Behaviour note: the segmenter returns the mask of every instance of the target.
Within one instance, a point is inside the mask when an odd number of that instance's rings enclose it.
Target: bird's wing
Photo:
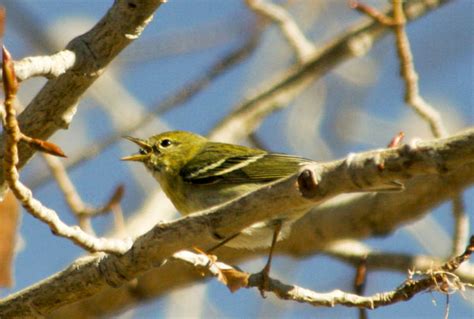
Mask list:
[[[210,143],[192,160],[188,164],[184,166],[180,173],[184,181],[195,184],[225,183],[229,184],[248,183],[264,183],[273,181],[290,175],[297,172],[298,168],[301,164],[310,161],[303,158],[289,155],[273,153],[268,153],[264,151],[245,147],[232,145],[232,148],[227,149],[218,143]]]

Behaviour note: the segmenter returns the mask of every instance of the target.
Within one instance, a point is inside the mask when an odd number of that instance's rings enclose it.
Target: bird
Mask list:
[[[267,184],[297,173],[300,167],[313,161],[302,157],[278,153],[274,153],[259,149],[233,144],[215,142],[195,133],[184,131],[169,131],[144,139],[128,136],[123,137],[139,146],[139,152],[130,156],[123,157],[122,161],[134,161],[143,163],[148,170],[158,182],[167,196],[182,215],[189,215],[227,202],[249,193]],[[234,248],[241,248],[252,249],[270,247],[268,259],[263,271],[268,278],[274,248],[277,241],[285,238],[289,233],[293,222],[303,216],[306,211],[299,210],[280,213],[273,218],[256,223],[227,238],[223,238],[219,244],[208,250],[212,251],[223,245]]]

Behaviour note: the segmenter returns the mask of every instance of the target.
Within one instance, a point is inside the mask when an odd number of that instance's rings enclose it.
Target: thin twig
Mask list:
[[[406,19],[403,7],[403,0],[393,0],[393,15],[394,23],[393,27],[395,35],[397,50],[400,61],[400,71],[405,83],[405,100],[407,104],[411,106],[414,111],[423,119],[428,123],[433,134],[437,138],[446,136],[446,131],[439,113],[427,102],[422,97],[419,92],[418,75],[415,69],[409,41],[405,29],[407,19]]]
[[[306,37],[289,13],[282,7],[276,4],[263,0],[245,0],[247,6],[260,15],[276,23],[280,28],[282,33],[289,44],[294,50],[298,59],[301,63],[305,62],[311,54],[315,53],[315,47]]]
[[[97,216],[112,212],[114,213],[114,218],[117,229],[119,231],[123,234],[123,218],[119,203],[123,194],[123,186],[119,185],[106,203],[99,207],[92,207],[84,203],[71,180],[70,179],[64,166],[60,160],[55,157],[47,155],[44,155],[43,157],[64,196],[67,204],[77,219],[79,225],[82,229],[90,234],[94,234],[94,231],[91,225],[91,218]]]
[[[310,304],[314,306],[325,306],[332,307],[337,304],[373,309],[378,307],[392,304],[410,299],[418,293],[428,290],[433,290],[448,294],[463,288],[463,283],[459,281],[458,277],[452,273],[464,262],[470,257],[474,250],[474,235],[470,243],[463,254],[454,258],[439,268],[423,273],[418,273],[419,279],[410,278],[394,290],[365,297],[347,293],[338,290],[328,293],[319,293],[296,286],[292,286],[284,284],[271,278],[269,288],[277,296],[282,299],[287,299]],[[258,274],[249,276],[249,286],[258,288],[262,277]]]
[[[354,277],[354,290],[357,295],[363,295],[365,289],[367,277],[367,270],[368,272],[367,263],[367,258],[361,258],[357,266],[356,267],[356,273]],[[358,315],[359,313],[359,319],[367,319],[367,310],[364,308],[359,308]]]
[[[83,202],[74,185],[70,179],[64,167],[60,161],[55,157],[48,155],[43,155],[43,158],[48,166],[60,189],[62,191],[67,204],[76,217],[78,222],[79,227],[89,234],[95,234],[91,224],[90,218],[82,215],[79,213],[86,210],[86,206],[84,202]]]
[[[214,256],[210,256],[203,254],[195,254],[187,251],[174,254],[174,258],[193,265],[202,270],[206,269],[212,276],[216,277],[233,291],[245,284],[247,288],[255,287],[273,293],[280,299],[290,300],[317,306],[333,307],[338,304],[353,307],[368,309],[373,309],[381,306],[385,306],[410,299],[418,293],[429,290],[448,294],[463,289],[464,285],[453,272],[464,262],[469,258],[474,251],[474,235],[470,243],[462,254],[454,258],[438,268],[431,269],[426,272],[411,273],[408,279],[392,291],[385,292],[366,297],[337,290],[327,293],[320,293],[293,285],[287,285],[276,279],[268,278],[268,286],[262,288],[263,275],[259,273],[250,275],[222,262],[217,262]],[[414,280],[415,275],[420,278]]]
[[[470,258],[470,257],[474,251],[474,235],[470,237],[469,243],[462,254],[459,255],[454,257],[439,268],[443,269],[441,270],[452,272],[456,270],[463,263]]]
[[[122,208],[119,201],[117,203],[111,206],[110,209],[114,217],[114,222],[116,233],[117,233],[119,237],[123,237],[127,235],[127,233],[125,225],[125,221]]]
[[[450,295],[448,294],[446,294],[446,305],[444,319],[448,319],[449,318],[450,306]]]
[[[364,261],[368,271],[394,271],[398,272],[410,269],[415,269],[421,272],[427,272],[431,269],[441,267],[445,260],[431,256],[419,255],[412,255],[401,253],[381,252],[373,251],[367,246],[357,241],[349,240],[344,240],[330,245],[326,247],[324,253],[343,262],[348,263],[356,267],[363,261]],[[474,284],[474,264],[466,262],[463,267],[455,273],[462,281],[470,284]],[[463,250],[466,249],[464,245]]]
[[[469,237],[469,217],[465,211],[465,207],[462,195],[458,195],[452,199],[452,210],[454,218],[454,227],[455,225],[454,233],[452,251],[453,256],[457,255],[461,253]]]
[[[356,267],[356,273],[354,277],[354,291],[359,295],[363,294],[365,288],[367,275],[367,258],[361,258],[358,265]]]
[[[393,26],[395,23],[394,19],[391,17],[371,6],[366,5],[362,3],[357,0],[349,0],[349,5],[351,8],[356,10],[367,15],[378,22],[379,23],[386,26]]]

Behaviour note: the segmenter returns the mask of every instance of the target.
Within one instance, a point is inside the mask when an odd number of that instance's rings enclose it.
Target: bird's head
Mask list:
[[[177,174],[184,165],[195,156],[198,151],[204,146],[207,141],[205,137],[192,133],[184,131],[171,131],[152,136],[146,139],[142,139],[128,136],[124,138],[136,144],[140,147],[139,152],[135,154],[121,158],[124,161],[134,161],[141,162],[153,173],[164,174],[162,173],[173,174]]]

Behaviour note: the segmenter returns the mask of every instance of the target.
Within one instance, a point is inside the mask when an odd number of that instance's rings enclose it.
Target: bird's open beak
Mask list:
[[[134,155],[126,156],[121,158],[122,161],[135,161],[142,162],[149,157],[149,154],[132,154]],[[150,145],[143,140],[136,138],[128,136],[126,136],[122,137],[130,141],[131,141],[139,146],[143,149],[148,151],[151,149]]]
[[[136,144],[142,148],[148,150],[152,149],[151,148],[151,146],[145,141],[141,139],[129,136],[122,137]]]
[[[135,161],[142,162],[147,158],[150,156],[147,154],[133,154],[135,155],[126,156],[121,158],[122,161]]]

